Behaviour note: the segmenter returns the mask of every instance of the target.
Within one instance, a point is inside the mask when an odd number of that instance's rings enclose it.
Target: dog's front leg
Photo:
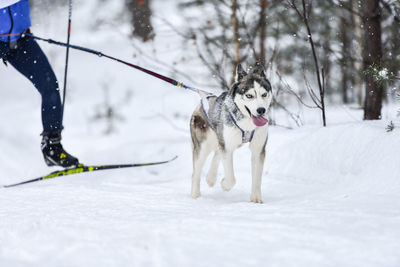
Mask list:
[[[252,190],[250,200],[255,203],[263,203],[262,198],[261,189],[262,175],[265,156],[265,152],[263,153],[254,152],[253,154],[252,152]]]
[[[256,139],[250,144],[250,148],[252,153],[251,161],[252,167],[252,188],[250,200],[255,203],[263,203],[262,198],[261,187],[263,167],[264,167],[265,155],[265,149],[266,141],[264,141],[263,143]]]
[[[222,161],[224,169],[225,176],[221,183],[223,190],[228,191],[232,189],[236,182],[235,180],[233,168],[233,151],[223,151],[221,152],[222,156]]]

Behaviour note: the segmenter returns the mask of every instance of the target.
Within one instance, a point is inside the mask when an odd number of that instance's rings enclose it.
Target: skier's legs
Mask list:
[[[58,84],[56,77],[51,67],[47,58],[39,46],[33,38],[25,35],[25,37],[19,40],[17,49],[12,50],[7,54],[6,59],[10,64],[31,81],[40,93],[42,98],[42,123],[44,132],[62,131],[62,108]]]
[[[77,158],[66,152],[61,144],[62,118],[62,109],[57,80],[47,58],[37,43],[32,37],[27,36],[18,40],[18,47],[15,49],[10,49],[9,44],[0,42],[0,57],[5,57],[5,59],[21,73],[30,80],[40,93],[42,97],[42,111],[43,137],[41,147],[45,161],[48,166],[52,166],[56,165],[64,167],[76,166],[80,163]]]
[[[9,51],[9,47],[8,43],[2,42],[0,42],[0,59],[4,58],[8,52]]]

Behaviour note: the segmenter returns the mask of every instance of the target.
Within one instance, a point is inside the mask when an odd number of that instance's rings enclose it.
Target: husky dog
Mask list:
[[[193,169],[191,194],[193,198],[198,198],[200,194],[200,178],[202,169],[206,159],[210,153],[214,151],[211,166],[206,178],[207,183],[211,188],[216,183],[218,166],[221,160],[224,169],[225,177],[221,182],[222,190],[228,191],[236,184],[233,168],[233,151],[247,142],[250,142],[252,173],[252,190],[250,200],[256,203],[262,203],[261,188],[261,183],[265,154],[265,148],[268,136],[268,122],[267,115],[272,99],[271,85],[265,76],[263,67],[257,62],[248,75],[239,64],[236,73],[236,81],[229,91],[223,93],[219,96],[208,96],[195,110],[192,115],[190,125],[192,142],[193,162]]]

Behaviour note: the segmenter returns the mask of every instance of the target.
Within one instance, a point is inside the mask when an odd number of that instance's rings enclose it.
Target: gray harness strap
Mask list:
[[[231,112],[229,112],[230,117],[233,122],[236,126],[242,133],[242,143],[247,143],[252,141],[254,134],[255,130],[250,131],[246,131],[244,130],[238,125]]]
[[[209,106],[209,102],[208,101],[210,97],[214,97],[215,95],[210,94],[208,95],[200,95],[201,97],[201,107],[204,114],[209,124],[212,125],[208,115]]]

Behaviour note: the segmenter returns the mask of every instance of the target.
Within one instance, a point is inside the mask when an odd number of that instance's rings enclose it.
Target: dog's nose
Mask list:
[[[265,114],[266,110],[265,108],[261,107],[259,108],[257,108],[257,112],[260,116],[261,115]]]

